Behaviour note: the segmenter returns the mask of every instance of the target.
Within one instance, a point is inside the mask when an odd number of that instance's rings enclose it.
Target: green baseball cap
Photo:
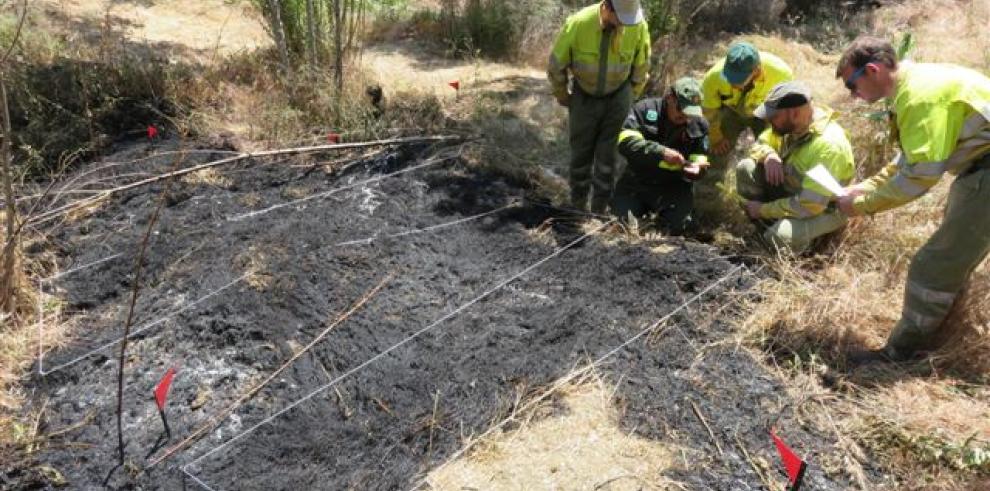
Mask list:
[[[741,85],[750,76],[760,63],[760,58],[758,50],[751,44],[747,42],[737,42],[730,45],[723,67],[722,73],[722,77],[732,85]]]
[[[703,117],[701,105],[701,86],[695,79],[688,77],[684,77],[677,80],[673,85],[673,91],[677,99],[678,107],[685,115],[695,117]]]

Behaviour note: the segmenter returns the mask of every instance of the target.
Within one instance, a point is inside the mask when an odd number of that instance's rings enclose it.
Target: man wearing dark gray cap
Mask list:
[[[750,158],[740,161],[736,166],[737,191],[746,201],[744,205],[749,218],[769,224],[763,237],[775,247],[799,253],[808,249],[814,239],[839,229],[846,223],[846,218],[830,202],[838,197],[835,193],[839,186],[831,186],[814,171],[810,177],[808,172],[820,165],[841,186],[847,185],[855,176],[853,152],[844,129],[836,121],[836,114],[828,108],[813,105],[810,90],[799,82],[783,82],[773,87],[762,104],[754,112],[754,116],[766,121],[771,126],[762,133],[750,152]]]

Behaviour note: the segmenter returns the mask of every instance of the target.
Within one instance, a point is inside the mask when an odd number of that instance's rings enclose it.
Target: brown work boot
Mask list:
[[[868,349],[859,347],[850,349],[845,356],[847,364],[851,368],[868,365],[882,363],[899,363],[917,361],[926,358],[931,354],[927,351],[918,350],[910,352],[902,352],[886,345],[883,349]]]

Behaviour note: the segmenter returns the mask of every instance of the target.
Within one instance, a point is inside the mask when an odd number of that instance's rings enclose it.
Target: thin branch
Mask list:
[[[22,11],[15,33],[13,40],[0,61],[0,67],[4,68],[19,40],[26,17],[27,7],[27,0],[23,0],[22,5]]]
[[[118,448],[119,466],[124,465],[125,457],[125,451],[122,422],[123,406],[124,370],[126,359],[126,352],[131,328],[134,321],[135,308],[141,285],[144,259],[151,236],[157,221],[167,201],[168,192],[172,181],[169,180],[161,191],[158,204],[151,217],[141,243],[139,252],[134,267],[134,283],[120,349],[117,383],[117,406],[116,419],[118,439]],[[179,167],[186,157],[184,154],[180,154],[173,165],[173,169]]]

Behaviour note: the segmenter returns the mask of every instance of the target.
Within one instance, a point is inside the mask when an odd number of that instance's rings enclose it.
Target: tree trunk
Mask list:
[[[287,48],[284,29],[281,17],[281,6],[279,0],[269,0],[269,7],[271,11],[271,16],[270,20],[272,25],[272,33],[275,40],[284,73],[288,73],[290,67],[289,62],[288,48]]]
[[[307,28],[307,44],[309,68],[311,72],[315,70],[317,64],[316,53],[316,25],[314,0],[306,0]]]
[[[326,52],[326,45],[323,36],[323,29],[325,28],[324,17],[325,4],[323,0],[319,0],[314,6],[314,14],[315,36],[316,51],[317,65],[324,59],[324,55]]]
[[[344,12],[344,8],[342,4],[342,0],[333,0],[334,13],[334,47],[335,53],[334,57],[335,83],[338,93],[341,93],[343,89],[343,58],[344,54],[343,45],[343,30],[345,25]]]
[[[15,273],[17,265],[16,252],[17,239],[15,198],[12,187],[12,175],[11,128],[5,78],[5,73],[0,70],[0,109],[3,113],[3,132],[2,147],[0,151],[2,163],[2,181],[6,205],[6,234],[3,249],[3,269],[0,275],[0,308],[4,313],[13,314],[16,308]]]

